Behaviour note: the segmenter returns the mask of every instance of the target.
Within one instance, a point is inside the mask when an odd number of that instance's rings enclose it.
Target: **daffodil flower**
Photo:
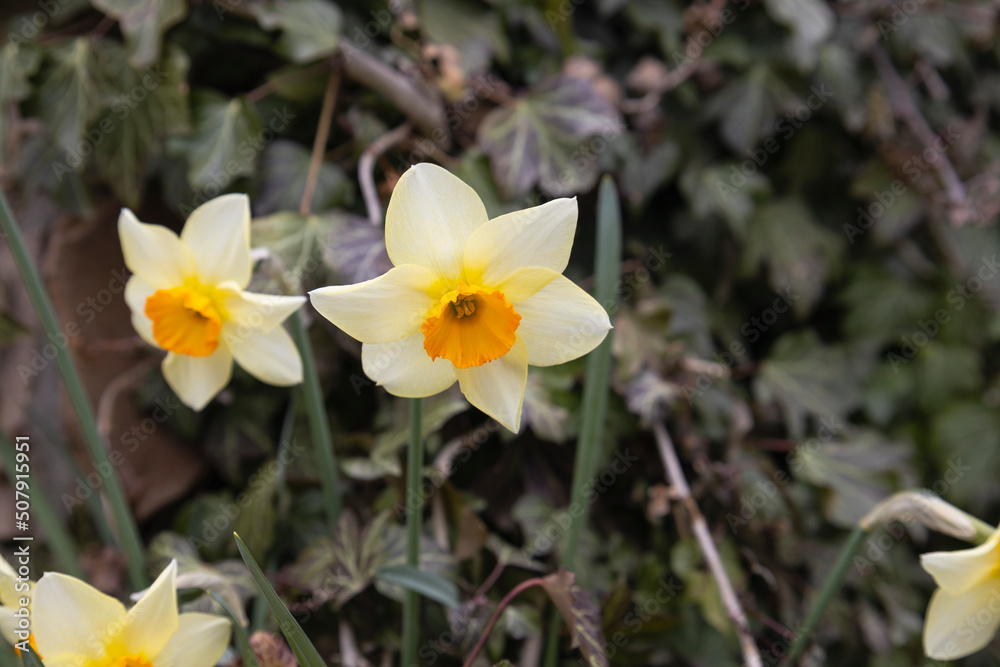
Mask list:
[[[178,613],[175,582],[177,567],[173,561],[161,574],[147,592],[132,608],[127,610],[122,603],[75,578],[57,573],[46,573],[37,583],[34,594],[31,621],[38,652],[48,667],[214,667],[228,647],[231,631],[229,620],[213,615],[198,613]]]
[[[440,393],[457,381],[467,400],[513,432],[519,430],[528,366],[552,366],[580,357],[599,345],[611,327],[608,315],[598,302],[561,274],[567,265],[576,228],[577,206],[575,199],[557,199],[536,207],[489,219],[482,201],[470,187],[444,169],[430,164],[417,164],[402,175],[393,192],[386,215],[386,247],[394,268],[377,278],[354,285],[326,287],[310,292],[312,303],[321,314],[362,343],[362,362],[365,373],[395,396],[422,397]]]
[[[1000,626],[1000,529],[984,543],[971,549],[948,552],[938,552],[921,555],[921,566],[933,577],[939,588],[934,592],[927,610],[924,629],[924,649],[928,657],[938,660],[954,660],[971,654],[985,647],[992,639]]]
[[[23,608],[21,602],[26,599],[29,612],[35,582],[18,579],[18,574],[6,560],[0,557],[0,636],[14,646],[24,638],[18,636],[17,632]]]
[[[133,274],[125,287],[125,298],[131,310],[133,326],[145,341],[168,352],[162,366],[164,378],[184,403],[200,411],[230,381],[233,360],[261,381],[278,386],[290,386],[302,382],[302,365],[296,347],[281,323],[304,303],[305,297],[267,295],[244,291],[251,279],[249,200],[245,195],[225,195],[207,202],[193,211],[179,236],[163,226],[141,223],[129,209],[122,209],[118,226],[125,262]]]

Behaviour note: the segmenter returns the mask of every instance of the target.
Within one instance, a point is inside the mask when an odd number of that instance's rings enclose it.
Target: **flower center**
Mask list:
[[[502,292],[460,282],[458,288],[444,295],[420,328],[424,335],[424,349],[433,360],[442,357],[448,359],[458,368],[470,368],[490,362],[506,354],[514,344],[521,317],[507,300]]]
[[[109,667],[154,667],[152,663],[140,656],[134,656],[132,657],[123,657],[110,664]]]
[[[146,300],[144,312],[153,322],[153,337],[159,345],[168,351],[198,357],[211,355],[218,348],[223,316],[219,304],[222,300],[216,289],[202,285],[197,279],[189,279],[182,286],[157,291]]]

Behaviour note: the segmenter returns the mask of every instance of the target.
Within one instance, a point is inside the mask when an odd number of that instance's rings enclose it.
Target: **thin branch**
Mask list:
[[[883,49],[875,45],[871,51],[874,63],[886,87],[890,102],[895,113],[910,129],[925,146],[940,155],[931,164],[938,173],[945,187],[945,194],[951,210],[950,217],[955,224],[963,224],[969,221],[971,217],[964,185],[946,154],[935,147],[935,141],[940,138],[920,113],[910,95],[906,84]]]
[[[323,71],[327,70],[330,66],[328,61],[322,61],[300,69],[291,71],[287,73],[273,78],[247,93],[243,97],[249,102],[254,103],[274,92],[280,85],[291,83],[309,78]]]
[[[326,144],[329,137],[331,125],[341,79],[341,69],[335,66],[329,77],[322,104],[319,123],[313,145],[307,178],[299,208],[299,214],[305,216],[310,213]]]
[[[501,600],[476,644],[473,648],[464,662],[462,667],[470,667],[486,642],[497,620],[502,612],[514,597],[530,587],[542,585],[545,582],[543,578],[539,577],[524,581],[513,589]]]
[[[145,359],[119,375],[106,386],[99,399],[97,407],[97,430],[107,443],[111,441],[110,432],[112,424],[114,408],[118,398],[123,392],[134,385],[152,369],[161,362],[161,357],[157,356]]]
[[[359,180],[369,219],[372,225],[379,226],[382,221],[382,215],[381,206],[374,180],[373,170],[376,159],[391,147],[408,137],[412,129],[409,122],[406,122],[396,128],[382,135],[364,150],[358,162],[358,168]]]
[[[718,585],[721,597],[728,616],[735,628],[744,658],[745,665],[749,667],[761,667],[762,663],[761,656],[752,636],[747,618],[740,604],[713,540],[706,521],[693,498],[670,436],[662,422],[658,422],[653,426],[654,433],[669,481],[689,513],[694,532],[710,570]]]

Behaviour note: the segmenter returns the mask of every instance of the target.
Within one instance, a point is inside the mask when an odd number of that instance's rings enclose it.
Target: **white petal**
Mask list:
[[[63,654],[86,657],[96,660],[103,655],[105,643],[126,614],[124,606],[117,600],[73,577],[57,573],[46,573],[36,585],[31,610],[32,629],[39,652],[47,662],[49,655],[54,658]]]
[[[131,311],[131,321],[137,333],[148,343],[156,347],[160,347],[153,335],[153,322],[145,313],[145,302],[157,290],[138,276],[133,275],[126,284],[124,294],[125,300]]]
[[[17,582],[17,573],[9,563],[0,555],[0,605],[5,606],[16,606],[18,601],[24,594],[16,591]]]
[[[223,333],[225,343],[229,346],[234,359],[242,368],[261,381],[276,386],[290,386],[302,383],[303,371],[302,363],[297,347],[288,332],[282,327],[276,327],[266,334],[258,331],[244,337]]]
[[[198,276],[204,284],[215,284],[227,281],[235,281],[241,289],[246,287],[251,278],[252,266],[250,255],[250,211],[249,198],[243,194],[228,194],[209,200],[194,210],[186,222],[180,238],[193,254],[197,267]]]
[[[162,364],[162,371],[167,382],[182,402],[198,412],[202,409],[229,383],[232,371],[232,355],[225,344],[220,344],[216,351],[211,355],[203,357],[194,357],[170,352]]]
[[[214,667],[221,658],[229,644],[231,632],[231,621],[220,617],[199,613],[185,613],[180,615],[178,630],[163,649],[151,661],[157,667]]]
[[[176,595],[176,578],[177,566],[176,561],[171,561],[147,591],[127,613],[121,625],[117,639],[129,654],[155,655],[164,647],[178,629],[178,615]]]
[[[277,327],[306,302],[306,296],[288,296],[264,294],[240,291],[226,298],[223,307],[228,313],[230,320],[243,331],[248,332],[254,330],[266,333]]]
[[[440,277],[455,281],[463,276],[463,256],[466,243],[473,231],[489,220],[484,205],[473,189],[443,168],[425,162],[413,166],[403,174],[396,185],[387,208],[385,232],[388,255],[394,265],[415,264],[427,267]]]
[[[0,607],[0,638],[11,644],[15,644],[20,641],[14,632],[17,627],[18,619],[13,615],[16,609],[15,605],[10,607]]]
[[[387,343],[362,345],[362,363],[365,374],[393,395],[404,397],[424,397],[434,395],[448,389],[457,379],[453,364],[445,359],[432,360],[423,348],[424,337],[422,333],[418,333],[404,339]]]
[[[463,393],[472,404],[514,433],[519,431],[527,377],[528,356],[524,339],[519,334],[514,345],[504,356],[481,366],[465,369],[455,369]]]
[[[935,591],[928,606],[924,629],[924,649],[929,658],[940,660],[951,660],[966,656],[979,650],[989,644],[1000,626],[1000,582],[993,580],[985,585],[978,586],[960,595],[952,595],[942,589]]]
[[[123,207],[118,222],[118,230],[125,262],[130,270],[155,289],[171,288],[182,284],[186,278],[193,276],[195,271],[195,261],[191,252],[174,232],[163,226],[141,223],[129,209]]]
[[[464,254],[466,270],[471,273],[470,280],[489,286],[497,285],[512,272],[523,267],[543,267],[562,274],[567,265],[575,234],[577,218],[577,203],[574,199],[557,199],[539,206],[502,215],[479,227],[469,238]]]
[[[952,595],[959,595],[979,585],[993,574],[1000,565],[1000,531],[996,531],[985,543],[970,549],[923,554],[920,559],[922,567],[932,576],[940,587]]]
[[[440,292],[440,283],[435,274],[425,267],[414,264],[405,264],[396,267],[379,277],[353,285],[324,287],[309,293],[312,304],[318,312],[354,338],[369,344],[390,342],[408,337],[419,331],[431,308],[438,303],[438,296],[432,295],[435,290]]]
[[[510,303],[516,303],[532,296],[544,288],[561,275],[554,270],[538,267],[523,267],[508,274],[499,284],[490,286],[500,290]]]
[[[524,338],[528,348],[528,364],[536,366],[549,366],[564,363],[588,353],[603,341],[611,327],[607,313],[599,303],[577,285],[562,275],[533,296],[514,304],[514,308],[522,317],[517,333]]]

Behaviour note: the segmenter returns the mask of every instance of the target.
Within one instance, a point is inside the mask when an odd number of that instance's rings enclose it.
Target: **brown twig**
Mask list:
[[[728,616],[736,631],[744,658],[745,665],[749,667],[761,667],[762,663],[759,651],[753,639],[747,618],[740,604],[713,540],[706,521],[692,496],[690,488],[684,475],[671,438],[662,422],[657,422],[653,427],[654,433],[669,481],[674,488],[678,498],[687,510],[691,520],[692,528],[711,572],[717,583],[722,601]]]
[[[398,127],[382,135],[369,145],[363,152],[358,163],[359,180],[369,220],[374,226],[382,223],[382,215],[381,206],[374,180],[373,169],[376,159],[392,146],[404,140],[411,132],[410,122],[406,122]]]
[[[341,71],[339,67],[335,66],[329,77],[323,100],[319,123],[313,144],[309,168],[306,181],[299,208],[299,214],[305,216],[310,213],[326,144],[329,137],[333,114],[335,108],[341,77]]]
[[[110,433],[114,407],[120,394],[129,388],[141,379],[150,370],[160,363],[162,359],[158,356],[143,360],[119,375],[106,386],[98,400],[97,411],[97,425],[98,431],[105,442],[111,442]]]
[[[948,157],[933,145],[940,137],[930,126],[918,110],[910,95],[906,84],[883,49],[876,45],[871,48],[872,59],[886,87],[890,103],[895,113],[927,148],[941,154],[931,164],[938,173],[945,188],[945,194],[949,205],[951,221],[959,226],[969,221],[971,212],[968,205],[965,187]]]
[[[500,615],[513,598],[528,588],[544,584],[544,578],[538,577],[524,581],[513,589],[501,600],[476,644],[471,651],[466,659],[463,663],[463,667],[470,667],[486,642],[494,626]]]

